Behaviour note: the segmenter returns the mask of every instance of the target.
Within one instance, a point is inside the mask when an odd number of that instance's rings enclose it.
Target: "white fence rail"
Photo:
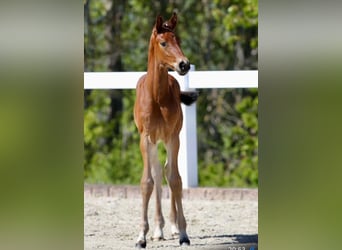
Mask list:
[[[178,81],[181,87],[181,89],[187,91],[202,88],[258,88],[258,71],[194,71],[194,67],[192,64],[190,71],[186,76],[181,76],[174,72],[170,72]],[[183,184],[183,188],[195,187],[198,186],[197,142],[196,119],[196,104],[189,106],[182,105],[183,117],[183,126],[180,135],[180,146],[178,162],[179,164],[179,169]],[[138,79],[146,72],[84,72],[84,89],[135,89]]]

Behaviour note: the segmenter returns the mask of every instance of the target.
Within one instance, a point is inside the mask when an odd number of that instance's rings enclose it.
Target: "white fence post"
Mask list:
[[[196,187],[198,186],[197,148],[197,134],[196,111],[196,102],[190,106],[182,105],[183,117],[183,124],[182,129],[180,133],[180,146],[178,160],[179,171],[182,179],[183,188]],[[184,84],[181,85],[183,91],[195,91],[189,88],[189,78],[191,78],[191,72],[189,72],[184,78]],[[195,66],[191,65],[190,71],[195,71]]]

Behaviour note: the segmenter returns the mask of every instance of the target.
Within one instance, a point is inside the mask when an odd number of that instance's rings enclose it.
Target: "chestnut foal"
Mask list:
[[[184,93],[180,91],[180,87],[176,79],[168,74],[168,69],[176,70],[180,75],[184,75],[190,70],[190,64],[188,59],[184,56],[174,32],[177,22],[177,16],[175,12],[169,20],[164,22],[162,17],[158,16],[151,35],[149,46],[147,74],[144,75],[139,79],[136,90],[136,99],[134,109],[134,116],[135,122],[140,134],[140,146],[144,167],[143,174],[141,180],[142,206],[142,219],[141,230],[137,240],[136,247],[141,248],[146,248],[146,235],[149,229],[148,216],[147,211],[150,197],[154,187],[156,196],[155,230],[152,238],[155,240],[163,240],[163,234],[164,220],[162,212],[161,203],[162,179],[163,171],[158,159],[158,154],[157,145],[159,141],[163,141],[167,154],[167,159],[165,165],[165,173],[167,181],[171,191],[171,210],[170,214],[171,228],[172,235],[179,235],[179,243],[189,245],[190,243],[186,230],[186,221],[183,213],[182,200],[182,182],[179,174],[177,161],[179,148],[179,135],[182,125],[182,118],[181,102],[189,105],[197,99],[197,95]]]

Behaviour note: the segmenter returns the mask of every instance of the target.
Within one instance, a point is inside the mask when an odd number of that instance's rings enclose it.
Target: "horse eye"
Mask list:
[[[163,47],[167,46],[166,45],[166,42],[162,42],[159,44]]]

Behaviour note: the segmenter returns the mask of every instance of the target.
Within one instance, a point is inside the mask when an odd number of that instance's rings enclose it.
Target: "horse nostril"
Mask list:
[[[183,71],[184,72],[189,70],[190,68],[190,64],[187,60],[187,62],[181,61],[179,64],[179,66],[182,72]]]
[[[179,64],[180,69],[183,71],[184,71],[185,64],[182,60]]]

